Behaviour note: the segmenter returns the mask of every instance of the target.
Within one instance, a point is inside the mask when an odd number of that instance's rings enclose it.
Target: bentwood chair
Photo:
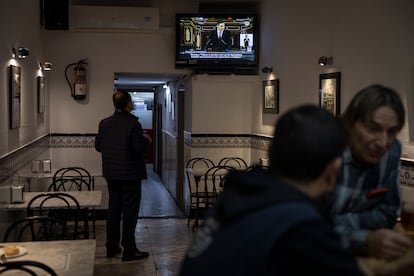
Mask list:
[[[67,226],[73,229],[73,239],[77,239],[81,233],[82,234],[85,235],[84,230],[79,231],[79,219],[81,211],[79,203],[77,199],[71,195],[66,193],[44,193],[34,196],[29,202],[26,211],[28,216],[44,216],[53,217],[64,221]],[[85,224],[83,228],[87,227]]]
[[[195,191],[196,203],[196,207],[195,218],[193,228],[197,228],[199,224],[199,220],[203,218],[207,210],[211,208],[217,198],[223,190],[223,183],[227,174],[231,171],[236,169],[232,168],[234,167],[217,165],[216,166],[210,167],[205,173],[201,180],[201,184],[197,187],[199,188]]]
[[[214,166],[213,161],[207,158],[200,157],[196,157],[187,161],[186,166],[186,171],[187,181],[189,189],[190,199],[189,205],[187,226],[189,226],[191,219],[195,219],[196,223],[198,220],[198,215],[202,212],[200,212],[198,204],[197,205],[198,199],[198,195],[200,183],[205,173],[209,168]]]
[[[94,179],[87,170],[79,167],[68,167],[60,169],[56,172],[48,189],[50,191],[87,191],[94,190]],[[79,220],[84,222],[84,237],[88,240],[90,231],[89,227],[89,223],[92,222],[92,230],[93,238],[96,238],[96,215],[95,208],[81,208],[79,216]]]
[[[59,187],[50,188],[48,189],[59,190],[66,190],[70,189],[77,190],[95,190],[94,183],[94,178],[89,172],[89,171],[84,168],[80,167],[64,167],[56,171],[52,179],[52,186],[57,186],[59,185],[63,187]],[[76,186],[78,187],[71,187]]]
[[[65,240],[72,239],[73,235],[69,231],[64,221],[57,218],[45,216],[31,216],[19,220],[13,223],[7,228],[3,238],[3,242],[14,242],[37,241],[60,240]]]
[[[226,166],[230,166],[236,169],[244,169],[248,167],[246,161],[243,159],[239,157],[224,157],[219,161],[218,165]]]
[[[44,273],[48,273],[46,275],[57,276],[59,275],[49,266],[43,263],[37,261],[29,260],[21,260],[19,261],[9,261],[1,263],[0,264],[0,274],[7,271],[13,272],[14,271],[19,272],[18,276],[19,275],[31,275],[35,276],[40,275],[45,275]]]

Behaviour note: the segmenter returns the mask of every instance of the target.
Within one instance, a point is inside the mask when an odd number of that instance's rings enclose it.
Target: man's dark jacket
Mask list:
[[[108,179],[117,180],[125,180],[144,179],[147,177],[144,156],[148,143],[148,141],[143,135],[142,127],[137,117],[126,111],[117,111],[111,116],[102,120],[99,125],[98,133],[95,140],[95,146],[96,150],[102,153],[102,158],[103,176]]]

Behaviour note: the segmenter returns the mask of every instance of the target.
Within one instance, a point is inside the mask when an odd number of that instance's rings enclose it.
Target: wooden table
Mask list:
[[[96,240],[90,239],[84,240],[73,240],[51,241],[24,242],[2,243],[2,245],[12,244],[18,246],[23,247],[27,249],[27,254],[17,257],[8,259],[5,261],[22,260],[32,260],[41,262],[49,266],[56,271],[58,275],[63,276],[69,275],[84,276],[89,276],[94,274],[95,253],[96,247]],[[21,272],[16,271],[14,273],[9,272],[5,275],[21,275]]]
[[[92,191],[67,191],[63,192],[71,195],[75,197],[78,201],[81,208],[83,207],[88,208],[93,208],[101,206],[102,202],[102,191],[98,190]],[[4,207],[9,210],[23,210],[27,208],[27,206],[31,199],[37,195],[45,193],[63,193],[61,192],[24,192],[23,195],[24,203],[13,203],[5,204]],[[50,203],[45,203],[45,207],[56,208],[64,206],[62,200],[55,200],[56,205],[51,205],[54,201],[50,199]],[[33,204],[33,207],[36,207],[36,204]]]

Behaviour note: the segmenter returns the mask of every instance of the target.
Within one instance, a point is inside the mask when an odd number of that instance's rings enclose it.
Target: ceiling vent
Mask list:
[[[159,8],[143,7],[126,7],[104,6],[95,6],[73,5],[70,8],[70,29],[73,31],[114,31],[112,32],[121,31],[131,32],[138,31],[156,31],[159,27]]]

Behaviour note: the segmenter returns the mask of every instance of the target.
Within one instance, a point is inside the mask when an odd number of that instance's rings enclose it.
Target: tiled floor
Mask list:
[[[187,228],[187,220],[176,206],[173,200],[154,174],[150,173],[150,177],[142,185],[142,198],[139,218],[136,230],[136,239],[139,249],[150,252],[149,258],[130,262],[121,262],[121,257],[110,258],[106,258],[105,237],[105,221],[101,220],[97,222],[96,238],[97,242],[95,268],[95,275],[117,275],[170,276],[177,275],[180,264],[192,235],[191,228]]]

